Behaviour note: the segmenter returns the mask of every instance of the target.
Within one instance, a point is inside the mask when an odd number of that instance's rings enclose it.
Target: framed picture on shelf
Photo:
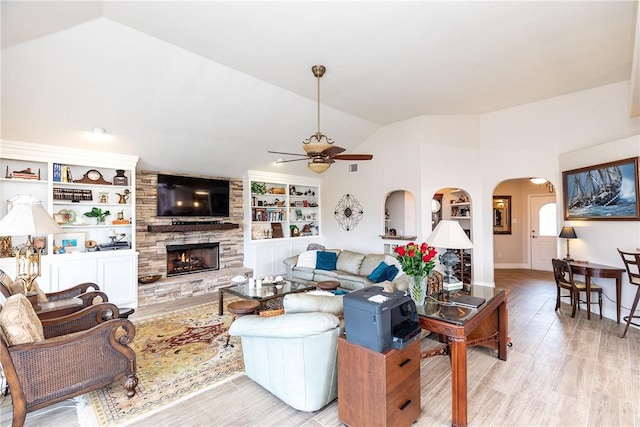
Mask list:
[[[272,234],[272,238],[282,238],[283,236],[282,224],[280,223],[271,223]]]
[[[302,211],[301,209],[297,209],[295,210],[296,220],[303,220],[303,216]]]
[[[563,184],[564,220],[640,220],[640,206],[638,198],[639,187],[638,178],[638,157],[626,159],[562,172]]]
[[[61,253],[61,248],[63,253],[82,252],[85,246],[85,233],[77,233],[63,233],[54,235],[54,245],[57,249],[57,253]]]

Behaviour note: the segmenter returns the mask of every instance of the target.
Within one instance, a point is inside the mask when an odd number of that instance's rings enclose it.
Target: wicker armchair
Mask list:
[[[89,306],[93,304],[97,301],[102,302],[108,302],[108,298],[106,294],[102,292],[97,284],[90,282],[85,282],[61,291],[49,293],[43,293],[47,301],[52,302],[76,297],[82,300],[83,304],[78,306],[78,310]],[[9,277],[4,271],[0,269],[0,294],[7,298],[13,294],[9,286],[15,281]],[[50,316],[41,316],[44,317],[52,317]],[[57,317],[54,312],[54,317]]]
[[[117,318],[118,308],[112,304],[98,304],[61,318],[41,321],[45,340],[9,346],[6,336],[0,333],[0,359],[13,400],[13,427],[20,427],[24,425],[27,413],[84,393],[101,388],[117,380],[125,378],[124,385],[128,397],[134,396],[137,384],[135,352],[127,345],[135,337],[135,327],[129,320]]]

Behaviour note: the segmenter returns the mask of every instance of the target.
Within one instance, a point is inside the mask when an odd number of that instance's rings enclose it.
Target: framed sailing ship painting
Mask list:
[[[564,214],[565,220],[640,220],[640,206],[638,198],[639,189],[638,178],[638,157],[631,158],[563,172]]]

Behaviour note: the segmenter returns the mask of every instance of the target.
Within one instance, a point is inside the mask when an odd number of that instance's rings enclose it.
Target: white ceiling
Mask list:
[[[309,67],[320,62],[329,69],[321,81],[321,130],[351,152],[379,126],[422,115],[480,114],[626,80],[640,81],[631,74],[638,47],[634,45],[638,1],[504,1],[319,2],[115,1],[32,2],[2,0],[2,138],[137,154],[143,169],[239,176],[247,169],[274,170],[270,163],[277,158],[266,150],[301,152],[300,142],[316,130],[316,83]],[[85,132],[95,126],[106,127],[111,139],[102,145],[87,142]],[[288,174],[304,171],[303,161],[279,167]]]

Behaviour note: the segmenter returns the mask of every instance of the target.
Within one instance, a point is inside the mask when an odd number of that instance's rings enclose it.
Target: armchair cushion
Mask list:
[[[0,314],[0,326],[9,345],[13,345],[36,342],[44,340],[44,334],[42,325],[31,304],[23,293],[19,293],[8,297]]]
[[[345,250],[340,252],[339,256],[338,256],[336,269],[345,272],[355,275],[359,274],[362,263],[366,255],[348,250]]]
[[[21,293],[25,293],[26,283],[23,279],[16,279],[16,280],[8,284],[7,287],[8,288],[11,295],[15,295]]]
[[[243,316],[235,320],[231,325],[228,333],[233,336],[267,337],[288,338],[299,338],[322,334],[338,327],[340,322],[336,316],[329,313],[316,312],[312,313],[308,313],[286,314],[281,316],[265,317],[254,315]]]
[[[367,277],[370,280],[375,283],[379,283],[385,280],[388,280],[387,268],[391,267],[382,260],[378,265]],[[393,280],[393,278],[390,279]]]
[[[312,295],[308,293],[301,293],[297,294],[286,294],[283,299],[283,306],[286,314],[304,313],[321,312],[330,313],[336,316],[341,316],[343,313],[343,299],[341,296],[329,295]]]
[[[314,250],[310,251],[306,251],[299,254],[297,260],[296,267],[302,267],[314,269],[316,268],[317,256],[318,251]]]
[[[335,252],[327,251],[318,251],[317,254],[316,269],[327,270],[331,271],[336,269],[337,255]]]
[[[7,286],[11,294],[14,295],[20,293],[24,294],[26,287],[26,282],[23,278],[18,278]],[[35,279],[32,283],[32,292],[35,292],[37,295],[37,302],[48,302],[48,299],[46,295],[41,289],[38,285]]]

